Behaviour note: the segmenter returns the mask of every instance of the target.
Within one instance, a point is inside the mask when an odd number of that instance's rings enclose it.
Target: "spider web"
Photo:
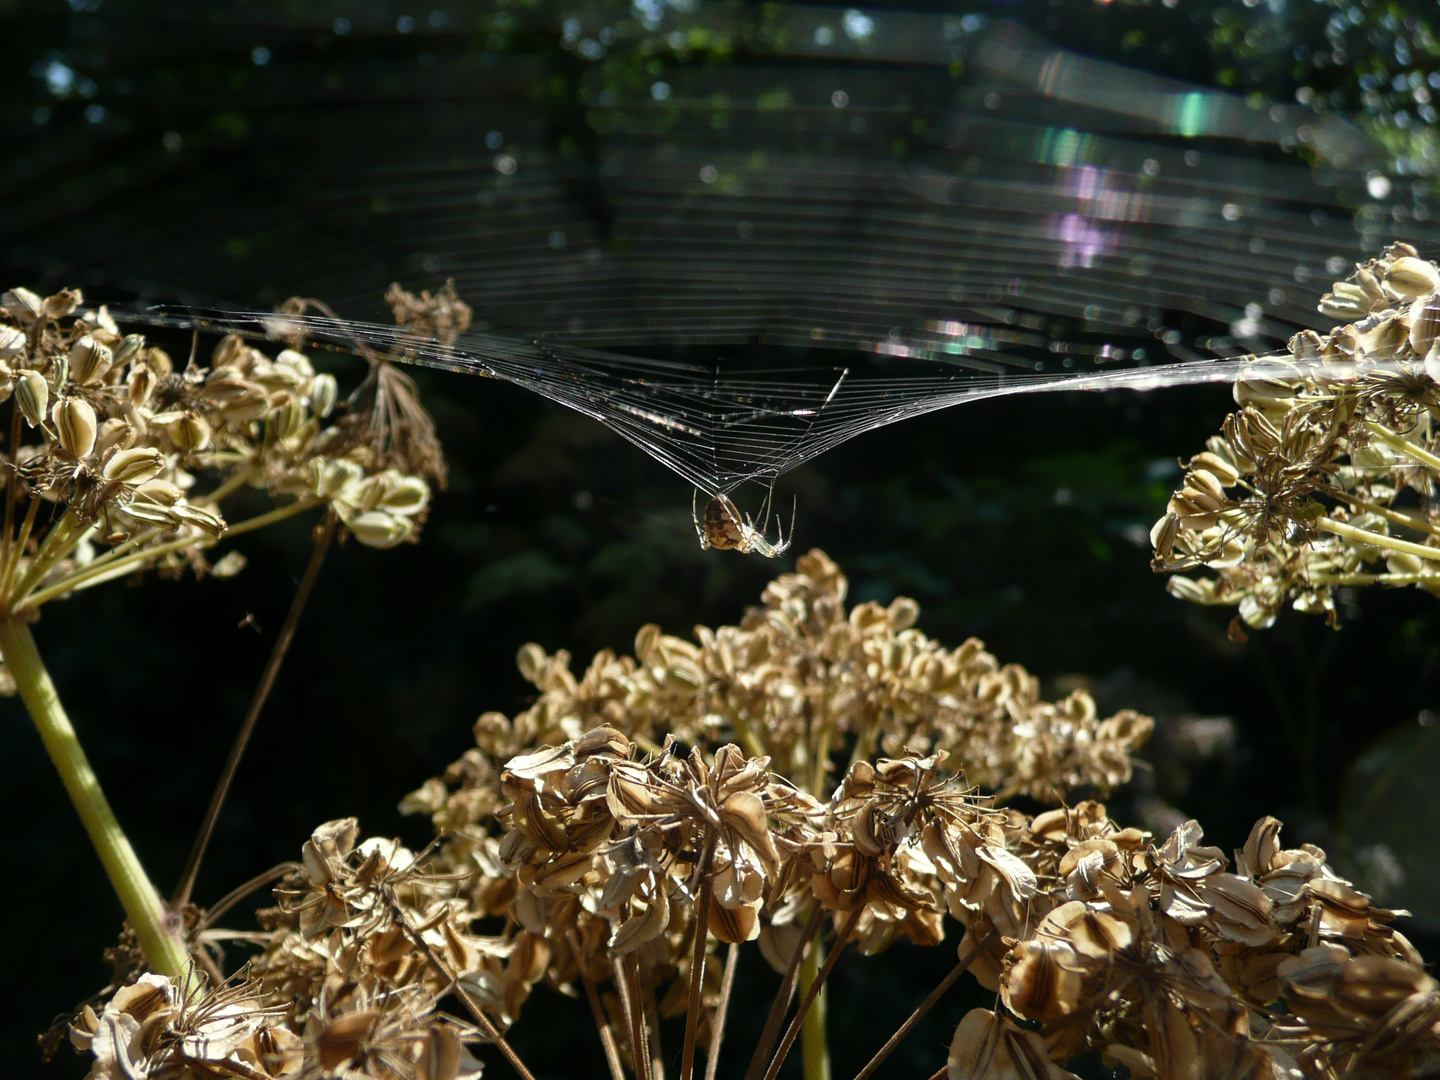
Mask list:
[[[1440,241],[1425,188],[1390,182],[1383,150],[1341,117],[1277,103],[1254,103],[1072,54],[1003,24],[967,45],[971,76],[959,86],[917,63],[940,35],[941,16],[879,16],[865,56],[912,64],[909,93],[930,103],[928,133],[900,155],[876,151],[876,127],[891,137],[870,73],[847,71],[842,108],[832,72],[786,74],[784,102],[739,112],[718,136],[706,120],[719,85],[733,87],[734,74],[690,68],[674,75],[664,103],[643,92],[593,109],[601,140],[589,172],[539,150],[345,171],[328,190],[336,208],[378,199],[401,210],[393,241],[426,250],[485,322],[446,348],[376,323],[238,312],[148,311],[142,317],[255,335],[298,327],[318,343],[402,349],[409,362],[502,379],[597,419],[708,494],[726,493],[748,480],[772,480],[858,433],[963,402],[1006,394],[1224,381],[1280,363],[1254,361],[1301,327],[1329,328],[1314,310],[1319,293],[1396,234],[1422,247]]]

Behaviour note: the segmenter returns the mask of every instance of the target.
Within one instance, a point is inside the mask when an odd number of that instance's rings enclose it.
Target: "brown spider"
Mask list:
[[[768,558],[778,557],[791,546],[777,520],[777,539],[772,542],[765,537],[765,530],[768,523],[773,486],[762,508],[763,518],[761,526],[757,529],[749,515],[742,516],[733,502],[724,494],[715,494],[707,504],[702,525],[696,509],[698,490],[692,490],[692,518],[702,551],[712,548],[748,553],[753,552]],[[792,511],[792,535],[794,527],[794,515]]]

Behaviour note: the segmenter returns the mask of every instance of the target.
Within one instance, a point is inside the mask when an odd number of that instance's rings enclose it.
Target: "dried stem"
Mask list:
[[[680,1080],[692,1080],[703,987],[703,977],[708,941],[708,921],[713,885],[713,877],[710,871],[718,835],[712,827],[709,832],[698,868],[701,883],[695,910],[694,939]]]
[[[205,909],[196,929],[197,934],[208,929],[235,905],[263,887],[281,879],[298,869],[302,868],[302,864],[286,862],[278,865],[252,878],[233,889],[219,900]]]
[[[632,1064],[637,1076],[644,1080],[653,1080],[652,1067],[648,1036],[640,998],[639,966],[637,958],[633,952],[624,956],[621,961],[621,978],[617,980],[630,1029]]]
[[[578,967],[581,978],[602,1045],[612,1080],[624,1080],[624,1072],[615,1041],[614,1034],[606,1015],[596,987],[582,963]],[[579,943],[571,933],[571,943],[578,957],[580,954]]]
[[[179,925],[159,896],[119,824],[65,712],[24,618],[0,617],[0,652],[83,824],[139,941],[147,962],[153,971],[183,982],[194,977]]]
[[[745,1080],[759,1080],[763,1063],[767,1060],[778,1036],[787,1010],[794,993],[797,976],[802,962],[824,916],[824,907],[816,903],[796,945],[773,1003],[760,1039],[746,1073]]]
[[[947,975],[916,1008],[909,1017],[890,1037],[860,1072],[856,1075],[855,1080],[867,1080],[910,1033],[918,1023],[963,974],[969,966],[989,944],[998,931],[992,927],[958,962]]]
[[[705,1080],[715,1080],[717,1072],[719,1051],[721,1047],[736,970],[738,966],[739,947],[738,943],[731,943],[727,951],[727,957],[723,975],[719,1002],[712,1027],[706,1067]]]
[[[863,903],[850,912],[825,961],[789,1026],[765,1074],[764,1080],[773,1080],[799,1034],[804,1020],[838,960],[864,910]]]
[[[510,1066],[524,1080],[535,1080],[534,1076],[522,1062],[478,1003],[438,952],[409,921],[404,909],[395,898],[393,891],[387,888],[384,892],[389,908],[398,921],[408,940],[425,955],[431,964],[448,982],[451,990],[461,999],[487,1039],[497,1048]]]
[[[8,565],[13,532],[13,525],[16,494],[19,478],[16,464],[21,434],[21,413],[17,405],[12,404],[10,434],[7,446],[8,461],[6,465],[7,474],[5,480],[5,514],[3,540],[0,550],[5,556],[5,561]]]
[[[653,985],[640,988],[643,1014],[646,1026],[647,1045],[650,1051],[650,1080],[665,1080],[665,1073],[657,1004]],[[638,954],[633,954],[636,958],[636,976],[638,985],[640,976]]]
[[[315,531],[313,548],[305,571],[296,592],[221,773],[172,898],[172,906],[179,911],[188,902],[204,855],[243,755],[286,656],[338,523],[334,510],[330,510]]]

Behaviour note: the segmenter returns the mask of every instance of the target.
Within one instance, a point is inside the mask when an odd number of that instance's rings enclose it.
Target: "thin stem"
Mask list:
[[[1380,573],[1359,573],[1345,574],[1311,573],[1308,578],[1310,583],[1318,585],[1343,586],[1347,585],[1362,586],[1376,584],[1390,586],[1417,585],[1440,585],[1440,573],[1404,573],[1400,574]]]
[[[1440,471],[1440,459],[1397,433],[1374,421],[1365,421],[1364,426],[1377,439],[1409,457],[1415,462],[1435,471]]]
[[[197,932],[203,932],[209,929],[232,908],[247,897],[265,886],[281,879],[290,873],[301,868],[302,864],[292,863],[282,863],[256,876],[232,890],[219,900],[204,910],[203,917],[197,925]]]
[[[693,946],[685,1031],[680,1080],[692,1080],[703,987],[703,977],[708,941],[708,924],[713,882],[710,870],[718,834],[711,828],[698,868],[701,884],[697,900],[695,922],[695,938]]]
[[[640,989],[648,1043],[650,1050],[650,1080],[665,1080],[665,1073],[657,1004],[653,985]],[[631,954],[636,956],[637,984],[639,979],[639,954]]]
[[[295,502],[229,527],[220,538],[206,535],[183,537],[152,548],[134,552],[122,558],[100,566],[90,565],[21,599],[13,608],[17,611],[36,608],[59,595],[98,584],[136,568],[165,555],[192,547],[207,548],[221,541],[284,520],[319,504],[322,500],[299,500]],[[28,579],[35,575],[27,575],[27,585],[34,585]]]
[[[780,1032],[781,1025],[795,990],[796,979],[803,959],[808,952],[808,948],[820,926],[825,909],[817,902],[814,906],[791,956],[785,973],[746,1073],[745,1080],[759,1080],[763,1062],[766,1062]]]
[[[905,1022],[897,1029],[860,1072],[856,1075],[855,1080],[867,1080],[910,1033],[919,1022],[960,977],[987,946],[998,931],[992,927],[969,951],[961,957],[956,965],[934,990],[920,1003]]]
[[[1318,520],[1318,527],[1324,531],[1371,546],[1381,547],[1433,561],[1440,561],[1440,548],[1416,544],[1338,522],[1324,516]]]
[[[741,743],[749,756],[754,757],[763,757],[768,755],[764,744],[748,721],[741,717],[737,711],[727,717],[730,721]]]
[[[1321,485],[1316,490],[1323,494],[1344,502],[1396,524],[1435,536],[1440,536],[1440,528],[1426,521],[1360,497],[1330,485]]]
[[[524,1080],[535,1080],[533,1075],[515,1053],[473,996],[436,950],[411,923],[404,909],[388,888],[383,893],[391,912],[411,943],[423,953],[437,972],[442,975],[476,1021],[485,1036],[500,1052],[512,1069]]]
[[[19,534],[14,543],[6,554],[0,573],[0,595],[9,595],[8,586],[29,542],[42,500],[32,499],[20,528]]]
[[[11,612],[18,612],[26,606],[27,594],[80,542],[89,526],[82,522],[71,512],[67,511],[50,529],[41,541],[28,569],[20,581],[6,598],[11,604]]]
[[[818,941],[802,965],[799,984],[806,1001],[814,1000],[800,1025],[802,1060],[802,1074],[805,1080],[831,1080],[831,1068],[828,1050],[827,1027],[827,994],[823,982],[818,981],[820,966],[826,954],[823,943]]]
[[[623,1066],[620,1060],[613,1032],[604,1011],[598,992],[582,962],[578,968],[602,1045],[612,1080],[624,1080]],[[571,944],[578,958],[580,954],[578,943],[571,934]]]
[[[214,506],[247,483],[249,476],[249,468],[243,468],[235,472],[213,490],[192,500],[192,504],[204,506]]]
[[[621,984],[624,988],[626,1009],[631,1028],[631,1039],[632,1063],[638,1076],[645,1080],[653,1080],[653,1063],[650,1051],[647,1026],[643,1011],[639,973],[639,962],[635,952],[630,952],[621,959]]]
[[[863,903],[850,912],[819,973],[810,987],[788,1029],[765,1074],[764,1080],[774,1080],[782,1064],[799,1033],[806,1017],[838,960],[865,908]]]
[[[0,547],[8,564],[10,554],[16,493],[19,477],[17,465],[19,444],[21,433],[21,413],[17,405],[12,402],[11,413],[11,428],[9,441],[7,447],[8,458],[5,488],[5,513],[3,541]]]
[[[315,531],[314,543],[308,564],[296,592],[221,773],[172,898],[172,904],[178,911],[188,902],[204,855],[243,755],[293,640],[297,627],[315,583],[336,527],[336,518],[332,509]]]
[[[735,975],[738,965],[739,947],[738,943],[731,943],[727,951],[727,957],[722,980],[720,999],[712,1026],[710,1043],[708,1048],[705,1080],[715,1080],[717,1072],[719,1054],[722,1042]]]
[[[35,725],[92,842],[152,970],[182,983],[192,977],[187,949],[177,922],[161,900],[118,822],[85,755],[37,649],[27,624],[21,618],[0,618],[0,650]]]

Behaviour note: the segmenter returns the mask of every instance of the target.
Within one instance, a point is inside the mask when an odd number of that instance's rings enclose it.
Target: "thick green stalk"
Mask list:
[[[0,618],[0,651],[22,698],[55,765],[141,945],[146,961],[155,972],[179,980],[191,978],[187,949],[116,818],[83,751],[37,649],[27,623],[21,618]]]

